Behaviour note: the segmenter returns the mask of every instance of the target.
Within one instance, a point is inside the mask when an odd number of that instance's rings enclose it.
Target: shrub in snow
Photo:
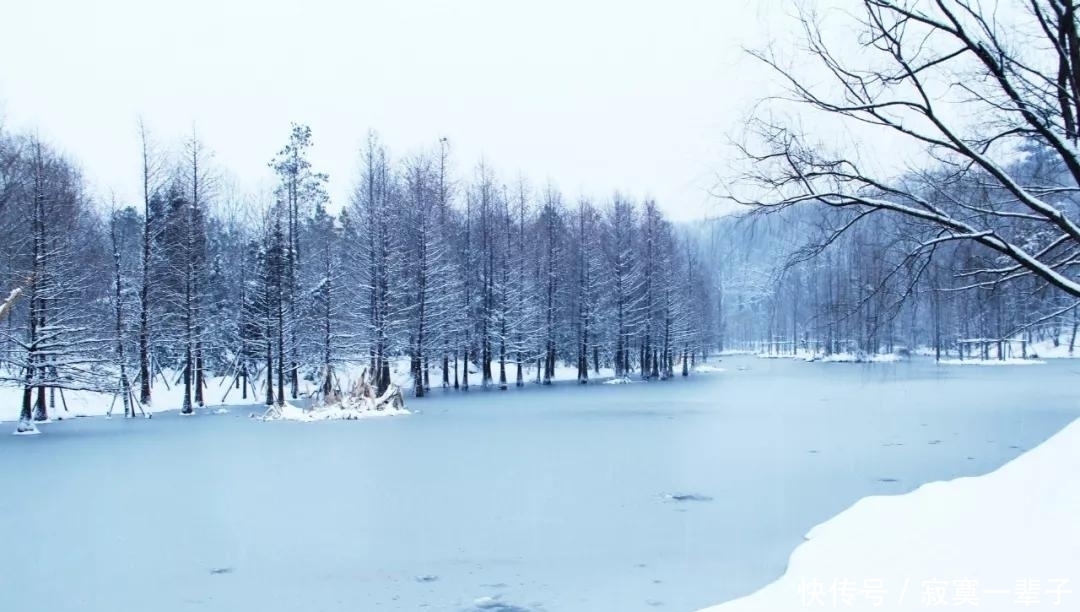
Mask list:
[[[390,383],[382,394],[378,396],[375,385],[365,370],[348,391],[344,393],[339,390],[331,391],[308,410],[290,403],[269,408],[263,416],[263,420],[292,420],[305,421],[328,420],[354,420],[379,416],[391,416],[408,414],[401,389],[396,384]]]

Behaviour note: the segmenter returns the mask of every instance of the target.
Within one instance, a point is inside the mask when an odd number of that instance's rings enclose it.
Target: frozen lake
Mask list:
[[[688,612],[751,592],[778,577],[804,533],[866,495],[907,492],[925,482],[988,472],[1047,438],[1080,414],[1080,363],[1063,360],[1040,366],[939,367],[930,362],[859,365],[728,357],[725,372],[651,384],[530,387],[522,391],[451,393],[410,402],[416,416],[355,422],[267,423],[247,419],[247,408],[183,419],[170,412],[148,421],[85,419],[45,425],[46,433],[30,439],[0,434],[0,610],[37,611],[411,611],[578,612],[666,610]]]

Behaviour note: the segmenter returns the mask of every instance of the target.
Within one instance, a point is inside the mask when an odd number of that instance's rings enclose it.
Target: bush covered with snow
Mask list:
[[[287,402],[283,405],[270,407],[262,417],[262,420],[284,420],[308,422],[330,420],[356,420],[375,417],[407,415],[409,411],[405,408],[404,395],[396,384],[390,383],[381,395],[376,395],[376,388],[372,379],[365,371],[351,386],[347,392],[335,391],[324,397],[309,409]]]

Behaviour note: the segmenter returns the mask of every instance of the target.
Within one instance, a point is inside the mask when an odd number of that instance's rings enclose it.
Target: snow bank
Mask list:
[[[804,357],[803,355],[772,353],[757,353],[753,355],[758,358],[765,359],[801,359]]]
[[[1066,334],[1060,338],[1056,346],[1052,340],[1045,340],[1029,344],[1028,349],[1028,355],[1035,355],[1040,359],[1057,359],[1080,358],[1080,341],[1077,342],[1072,354],[1069,350],[1069,346],[1070,336]]]
[[[52,420],[59,420],[82,417],[105,416],[111,409],[113,418],[123,418],[123,406],[119,398],[113,393],[81,390],[66,390],[57,394],[55,406],[50,408],[49,415]],[[249,389],[247,399],[243,399],[241,391],[233,386],[232,377],[207,377],[204,393],[206,403],[205,408],[215,408],[222,406],[250,405],[261,402],[262,396]],[[159,412],[169,410],[178,410],[182,404],[183,391],[181,386],[173,385],[177,374],[173,372],[167,372],[164,379],[160,376],[155,380],[152,405],[143,407],[146,413]],[[0,385],[0,422],[14,422],[18,420],[21,406],[22,387],[10,384]]]
[[[1028,359],[1010,358],[1005,360],[991,359],[984,360],[982,359],[967,359],[963,360],[957,359],[942,359],[938,364],[945,365],[964,365],[987,366],[1024,365],[1046,365],[1045,361],[1034,359]]]
[[[812,355],[805,357],[805,361],[816,361],[828,363],[888,363],[897,362],[902,360],[901,356],[893,353],[877,354],[869,355],[862,353],[841,352],[827,355],[821,354]]]
[[[333,420],[356,420],[372,418],[399,416],[411,414],[409,410],[403,407],[379,406],[366,402],[359,402],[348,401],[340,403],[318,406],[309,409],[287,402],[283,406],[270,408],[259,419],[267,421],[287,421],[310,422]]]
[[[927,484],[907,495],[865,498],[832,519],[812,529],[804,542],[792,553],[786,573],[779,580],[746,597],[708,608],[706,612],[771,612],[805,607],[880,610],[922,610],[937,606],[975,606],[983,610],[1017,610],[1030,606],[1075,609],[1080,600],[1080,505],[1080,419],[1038,447],[988,475]]]
[[[611,385],[632,384],[640,381],[634,380],[626,376],[615,378],[605,381],[601,384]]]
[[[892,353],[872,354],[845,352],[834,353],[827,355],[823,353],[811,353],[801,352],[797,354],[779,354],[757,353],[756,357],[764,359],[789,359],[798,361],[836,363],[889,363],[901,361],[905,358],[898,354]]]
[[[13,435],[20,436],[25,436],[40,435],[40,431],[33,422],[20,422],[13,433]]]
[[[1070,334],[1066,334],[1059,338],[1057,346],[1052,339],[1047,339],[1029,343],[1027,347],[1027,355],[1037,359],[1061,359],[1080,358],[1080,337],[1072,354],[1069,350]],[[919,355],[933,357],[937,354],[933,347],[926,346],[917,348],[914,352]],[[953,350],[943,351],[942,355],[949,354],[956,355],[955,347]],[[1010,339],[1016,341],[1022,340],[1023,336],[1018,336]],[[991,353],[996,355],[996,347]]]
[[[721,367],[708,364],[699,364],[694,367],[693,370],[696,373],[719,373],[726,372],[726,369]]]

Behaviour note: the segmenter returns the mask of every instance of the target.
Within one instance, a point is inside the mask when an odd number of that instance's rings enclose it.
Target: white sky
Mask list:
[[[668,2],[621,0],[519,2],[510,0],[385,0],[264,2],[197,0],[163,3],[129,0],[25,0],[8,2],[0,11],[4,31],[0,43],[0,104],[8,128],[33,129],[77,159],[97,193],[115,192],[123,202],[138,198],[137,118],[142,115],[159,141],[178,144],[196,124],[203,141],[246,191],[272,184],[266,163],[286,141],[290,120],[312,126],[315,168],[330,174],[333,201],[342,204],[357,174],[357,152],[369,129],[375,129],[396,156],[435,147],[441,135],[450,139],[459,176],[468,176],[481,156],[507,181],[522,173],[536,186],[551,179],[572,199],[583,193],[605,199],[616,189],[638,196],[651,195],[675,218],[696,218],[718,205],[707,193],[732,154],[726,142],[762,90],[766,72],[743,54],[740,48],[766,44],[782,26],[787,14],[782,0],[673,0]]]

